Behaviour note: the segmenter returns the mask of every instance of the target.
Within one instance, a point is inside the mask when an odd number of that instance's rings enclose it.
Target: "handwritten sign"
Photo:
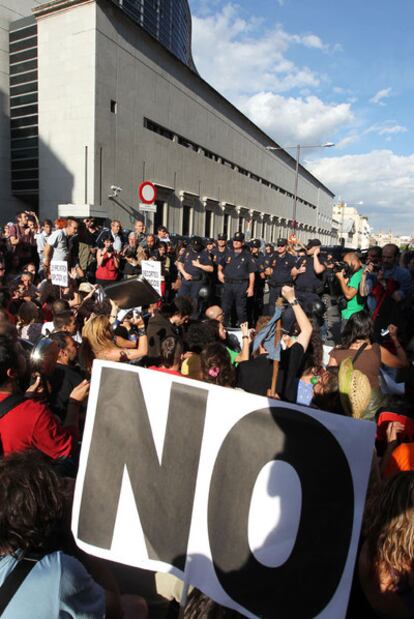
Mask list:
[[[66,261],[52,260],[50,265],[51,279],[53,285],[64,287],[68,287],[68,264]]]

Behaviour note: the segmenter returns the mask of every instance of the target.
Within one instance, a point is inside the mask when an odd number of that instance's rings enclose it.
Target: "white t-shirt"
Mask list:
[[[47,243],[54,248],[52,259],[55,260],[67,260],[69,256],[69,244],[67,235],[65,229],[58,229],[51,233],[51,234],[47,239]]]

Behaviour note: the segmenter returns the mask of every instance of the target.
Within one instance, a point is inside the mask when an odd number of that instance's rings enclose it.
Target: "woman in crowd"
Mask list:
[[[175,299],[172,303],[165,303],[161,305],[160,309],[156,312],[154,316],[150,318],[147,328],[148,344],[148,356],[153,359],[160,358],[161,352],[161,344],[162,340],[169,336],[177,337],[181,337],[181,333],[180,329],[189,319],[193,311],[193,306],[191,300],[184,296]]]
[[[87,563],[88,571],[79,560],[63,551],[67,548],[71,553],[81,554],[71,543],[68,521],[69,501],[64,479],[58,477],[53,466],[38,453],[29,451],[14,454],[0,460],[0,585],[5,586],[2,602],[6,604],[2,619],[28,618],[33,619],[52,619],[62,617],[97,619],[116,619],[127,618],[144,619],[147,615],[146,605],[143,599],[135,595],[134,614],[123,612],[122,603],[113,577],[101,561],[82,554],[82,560]]]
[[[109,317],[106,315],[92,315],[86,322],[82,331],[82,337],[81,354],[85,368],[90,371],[92,364],[94,358],[112,361],[122,361],[127,362],[136,361],[147,355],[148,351],[148,341],[145,333],[144,322],[142,318],[138,326],[138,338],[135,348],[122,348],[117,345],[114,340],[114,335]]]
[[[19,309],[17,327],[20,337],[33,343],[36,343],[41,336],[41,332],[43,324],[40,320],[40,311],[38,306],[34,303],[30,301],[27,301],[22,303]]]
[[[400,473],[386,482],[380,492],[373,494],[367,503],[364,528],[362,533],[364,541],[361,549],[357,566],[357,580],[352,593],[347,618],[360,617],[367,619],[373,617],[385,617],[389,619],[407,619],[413,616],[414,598],[414,471]]]
[[[119,258],[114,250],[112,243],[112,239],[109,235],[102,237],[102,247],[98,248],[96,256],[97,261],[96,278],[96,283],[104,286],[113,283],[118,280],[119,270]]]
[[[201,366],[202,380],[208,383],[226,387],[235,387],[236,381],[236,377],[234,368],[231,362],[230,356],[225,346],[220,343],[216,342],[207,345],[201,354]]]
[[[366,412],[366,416],[373,416],[381,405],[383,398],[380,383],[380,369],[382,364],[390,368],[403,368],[408,366],[408,360],[405,352],[399,341],[397,327],[390,325],[389,332],[396,354],[391,353],[386,347],[373,343],[374,328],[372,319],[367,312],[363,311],[352,315],[347,322],[342,334],[342,345],[334,348],[330,354],[329,366],[339,366],[344,359],[351,357],[353,360],[354,368],[361,371],[368,377],[372,391],[371,402]]]

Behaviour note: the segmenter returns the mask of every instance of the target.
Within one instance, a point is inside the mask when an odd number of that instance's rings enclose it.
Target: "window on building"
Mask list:
[[[244,219],[241,215],[238,219],[238,232],[244,232]]]
[[[111,100],[110,103],[110,109],[111,113],[116,114],[117,112],[117,102],[115,100]]]
[[[164,224],[164,209],[165,205],[164,202],[157,200],[156,202],[155,200],[156,211],[154,214],[154,233],[156,233],[159,226],[165,225]]]
[[[229,237],[229,236],[231,232],[231,227],[230,216],[229,214],[225,214],[224,216],[223,229],[223,234]]]
[[[183,205],[182,235],[185,236],[190,236],[191,234],[191,226],[192,212],[191,214],[192,209],[191,207],[187,205]]]
[[[213,236],[212,225],[211,227],[212,221],[212,213],[210,210],[206,210],[205,213],[205,223],[204,236],[208,238],[212,236]]]

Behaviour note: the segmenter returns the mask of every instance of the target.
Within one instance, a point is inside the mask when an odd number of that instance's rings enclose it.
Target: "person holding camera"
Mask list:
[[[113,283],[118,280],[119,272],[119,258],[117,253],[114,249],[111,236],[109,234],[102,238],[102,247],[97,250],[97,260],[96,279],[96,283],[103,286]]]
[[[335,275],[339,283],[344,300],[343,306],[341,309],[341,317],[343,321],[346,321],[354,314],[364,310],[364,300],[360,293],[360,285],[364,270],[361,262],[357,254],[353,252],[349,252],[343,257],[344,267],[342,270],[336,272]]]

